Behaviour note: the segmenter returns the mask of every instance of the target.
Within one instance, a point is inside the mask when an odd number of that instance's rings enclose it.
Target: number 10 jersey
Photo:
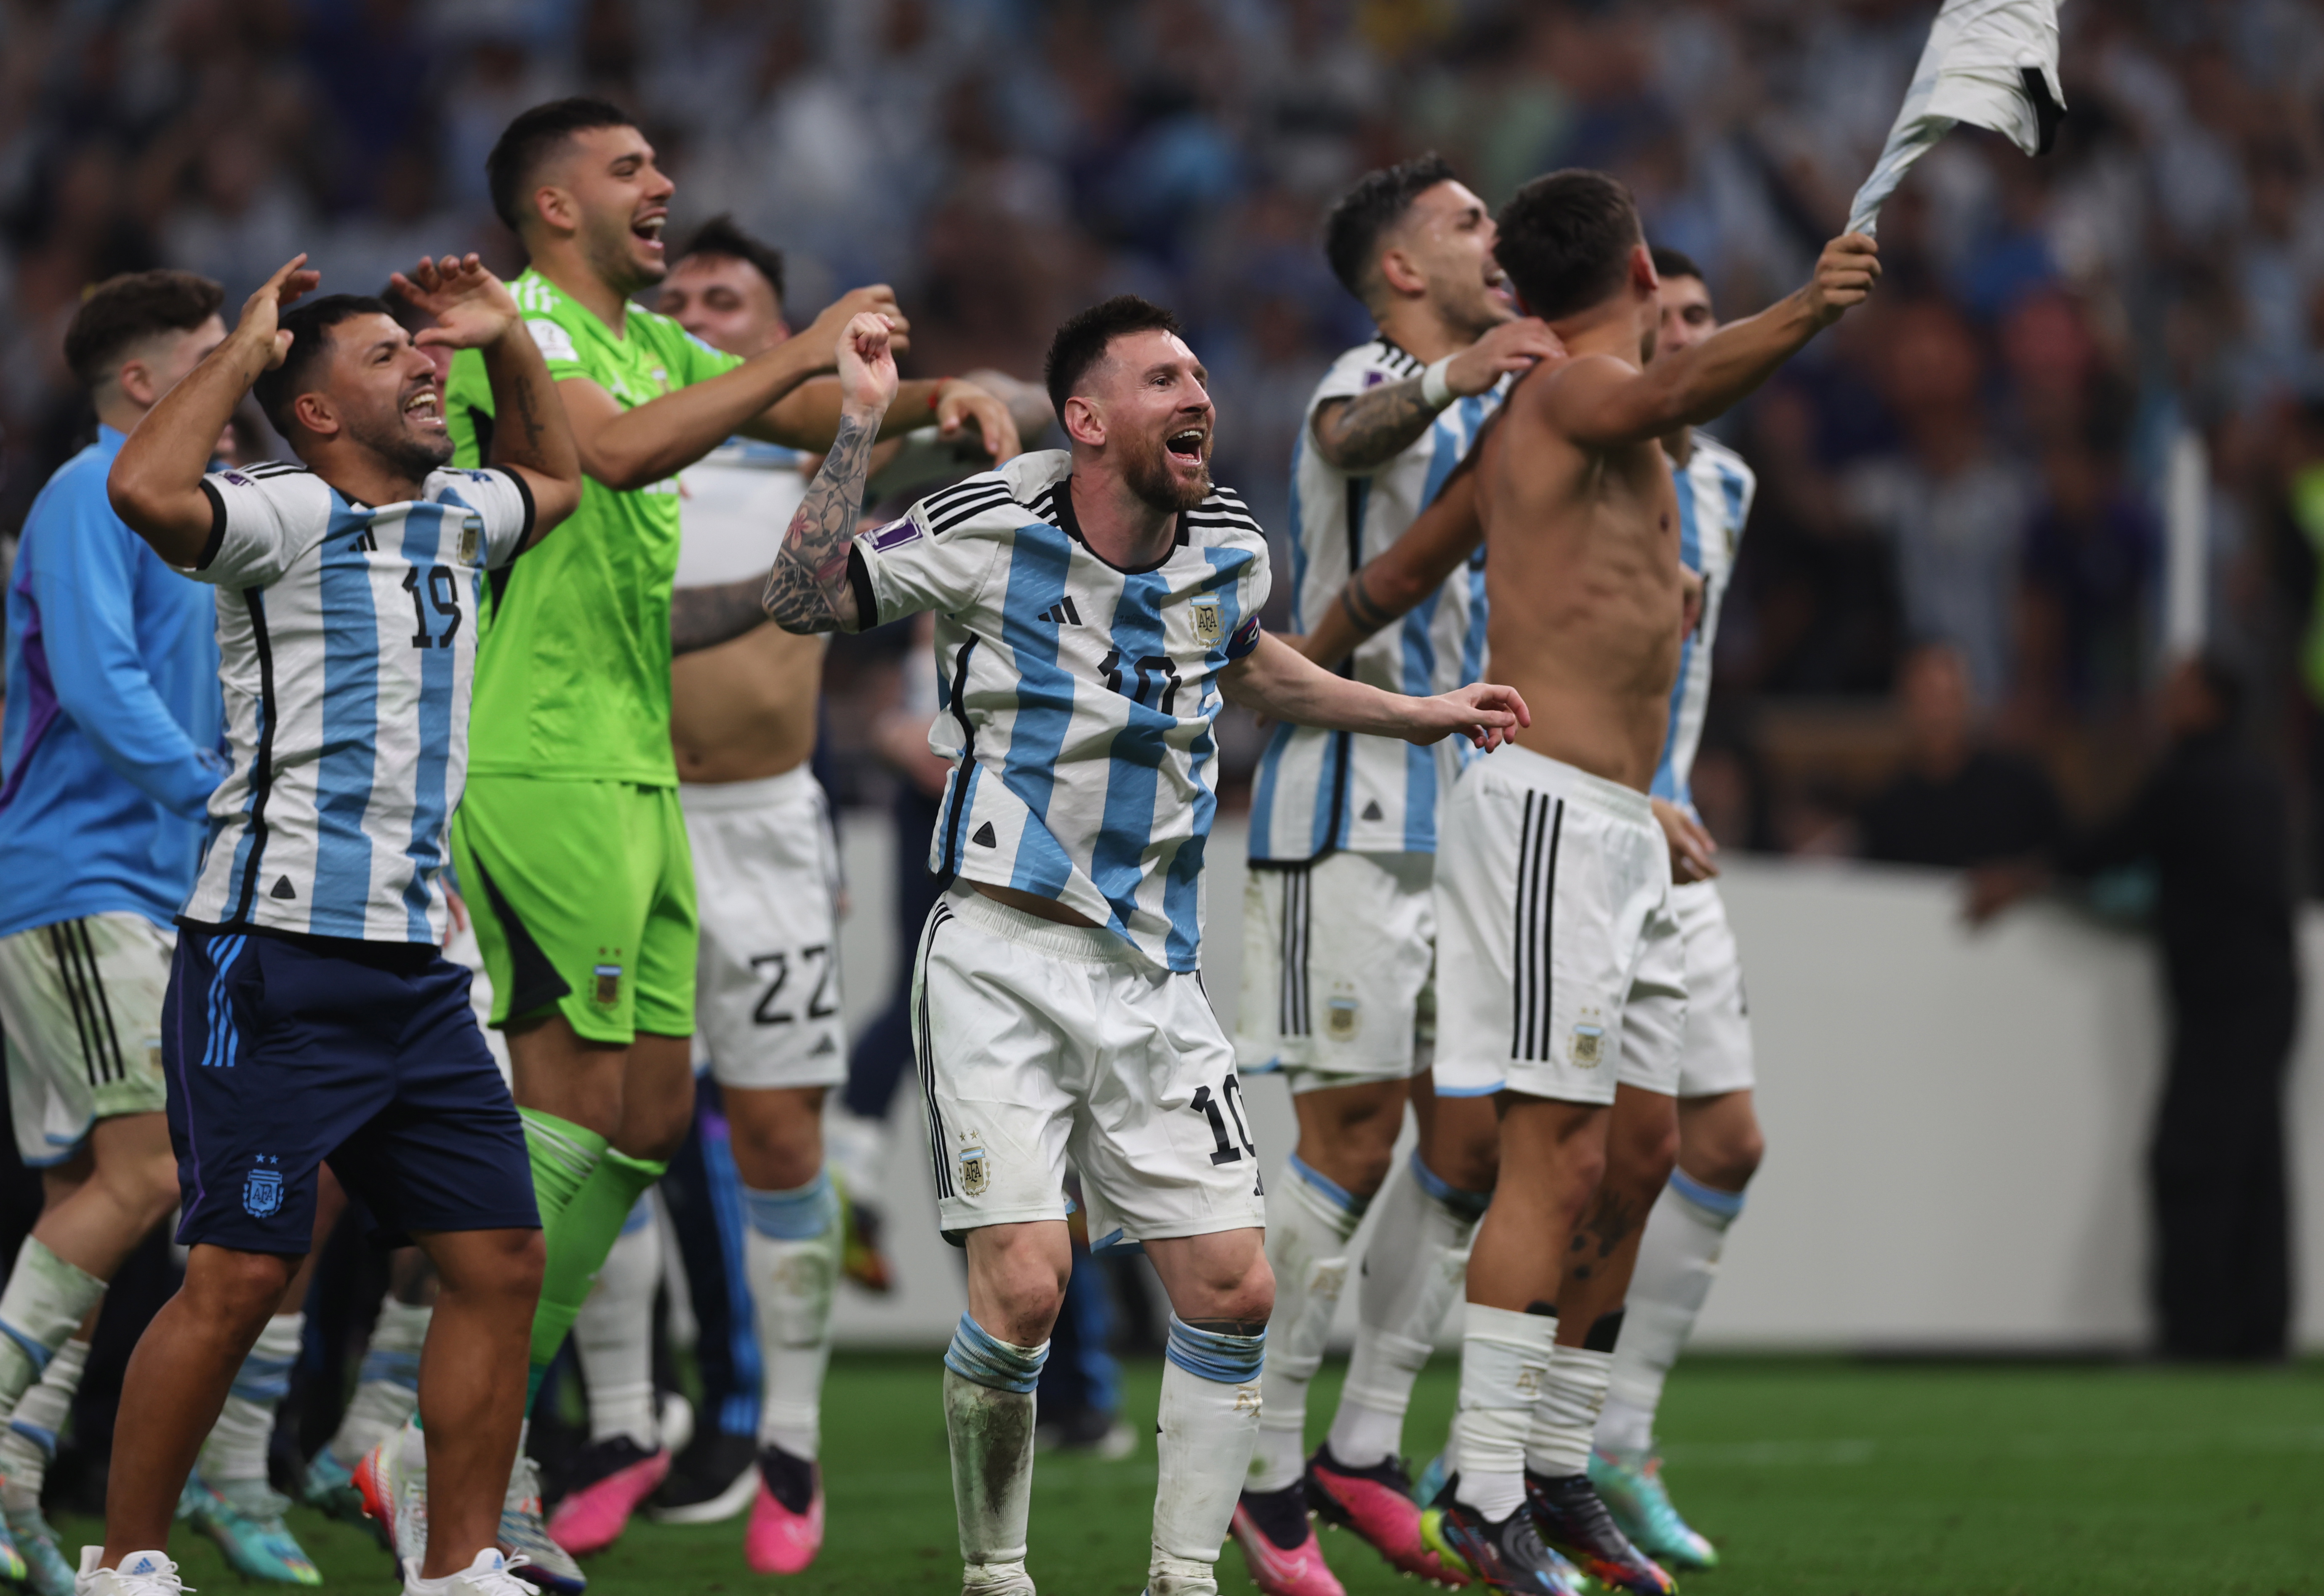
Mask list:
[[[1217,674],[1255,649],[1269,579],[1265,536],[1235,495],[1220,489],[1178,518],[1176,540],[1158,564],[1125,571],[1101,558],[1083,539],[1071,505],[1067,452],[1028,454],[920,502],[903,518],[856,539],[850,570],[865,626],[933,609],[942,707],[929,735],[931,750],[954,761],[931,849],[931,870],[1058,900],[1130,944],[1142,963],[1177,973],[1197,968],[1202,918],[1201,869],[1215,812]]]
[[[513,559],[531,530],[534,506],[522,480],[503,471],[433,471],[414,501],[375,506],[350,501],[302,466],[266,464],[214,474],[201,483],[214,511],[210,538],[189,577],[215,586],[230,772],[208,801],[208,837],[185,918],[197,923],[385,942],[441,943],[447,928],[439,873],[446,861],[446,829],[466,786],[469,714],[484,572]]]

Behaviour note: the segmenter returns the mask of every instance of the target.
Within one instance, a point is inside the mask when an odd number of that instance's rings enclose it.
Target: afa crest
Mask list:
[[[1327,1033],[1333,1041],[1344,1043],[1354,1041],[1361,1029],[1361,1014],[1360,1000],[1351,995],[1335,995],[1329,999],[1327,1006]]]
[[[1194,636],[1197,641],[1205,646],[1213,646],[1223,641],[1225,634],[1222,600],[1216,595],[1200,595],[1190,600]]]
[[[262,1154],[246,1177],[243,1198],[246,1212],[254,1218],[270,1218],[281,1209],[283,1193],[281,1176],[274,1159]]]
[[[1601,1026],[1587,1022],[1575,1025],[1572,1038],[1571,1062],[1578,1067],[1593,1068],[1601,1062],[1604,1033]]]
[[[617,964],[598,964],[593,967],[592,999],[597,1006],[611,1007],[619,1002],[622,966]]]
[[[960,1181],[963,1195],[981,1196],[988,1189],[990,1179],[990,1159],[975,1132],[963,1133],[959,1159]]]
[[[476,563],[479,546],[479,531],[477,523],[474,518],[468,518],[462,522],[457,545],[456,563],[471,567]]]

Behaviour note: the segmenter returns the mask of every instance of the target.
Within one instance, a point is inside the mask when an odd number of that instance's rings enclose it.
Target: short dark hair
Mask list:
[[[280,317],[280,328],[291,332],[294,337],[281,364],[262,374],[254,385],[253,395],[274,429],[295,446],[297,429],[292,408],[298,396],[312,388],[308,380],[319,363],[328,359],[332,349],[331,328],[344,322],[366,314],[395,315],[385,300],[371,296],[341,294],[327,296],[289,310]]]
[[[1495,253],[1528,313],[1552,321],[1595,306],[1613,293],[1622,282],[1631,250],[1643,240],[1638,214],[1628,189],[1617,180],[1591,170],[1567,169],[1530,180],[1501,209]]]
[[[671,259],[670,265],[696,256],[709,256],[742,261],[755,269],[770,284],[779,309],[785,291],[785,263],[782,253],[745,232],[729,213],[721,213],[701,224]]]
[[[525,213],[523,189],[544,160],[574,134],[600,127],[635,127],[637,119],[609,101],[591,97],[573,97],[534,106],[514,117],[488,154],[485,164],[491,202],[500,219],[513,230],[521,231],[520,219]]]
[[[91,390],[113,374],[113,369],[132,346],[161,333],[195,329],[221,309],[225,294],[220,283],[189,272],[164,269],[115,275],[90,290],[75,313],[65,335],[64,352],[69,367]]]
[[[1161,331],[1183,337],[1183,330],[1174,313],[1137,295],[1122,294],[1083,310],[1065,321],[1053,338],[1044,366],[1045,386],[1061,423],[1065,404],[1087,374],[1103,359],[1111,342],[1119,337],[1146,331]]]
[[[1655,244],[1650,251],[1653,264],[1657,276],[1662,279],[1692,278],[1708,284],[1707,275],[1692,257],[1674,248]]]
[[[1433,151],[1366,174],[1334,204],[1325,225],[1325,254],[1335,277],[1351,295],[1364,301],[1381,236],[1400,222],[1418,196],[1440,183],[1456,180],[1452,168],[1443,157]]]

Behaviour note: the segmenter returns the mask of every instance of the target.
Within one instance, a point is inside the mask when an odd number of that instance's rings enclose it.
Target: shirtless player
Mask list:
[[[1604,1170],[1617,1078],[1624,1078],[1624,1008],[1644,965],[1668,960],[1674,940],[1668,851],[1647,797],[1664,740],[1686,602],[1675,493],[1660,439],[1727,410],[1870,290],[1879,272],[1873,243],[1852,234],[1828,244],[1812,282],[1774,307],[1647,368],[1659,313],[1657,281],[1628,190],[1602,174],[1570,170],[1531,181],[1502,210],[1496,252],[1525,309],[1550,324],[1572,356],[1517,382],[1494,434],[1480,445],[1474,493],[1485,534],[1493,666],[1536,710],[1514,752],[1465,771],[1447,815],[1436,884],[1442,991],[1438,1091],[1499,1095],[1503,1172],[1471,1256],[1454,1499],[1424,1520],[1432,1542],[1498,1589],[1558,1590],[1545,1541],[1615,1589],[1660,1592],[1669,1581],[1614,1529],[1586,1479],[1589,1437],[1605,1391],[1608,1328],[1593,1321],[1556,1350],[1558,1297],[1578,1321],[1564,1264]]]

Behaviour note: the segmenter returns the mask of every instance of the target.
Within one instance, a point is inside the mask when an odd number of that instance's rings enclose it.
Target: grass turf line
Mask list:
[[[1688,1596],[2324,1596],[2324,1364],[2255,1372],[2128,1368],[1869,1364],[1824,1361],[1698,1359],[1681,1364],[1665,1407],[1667,1478],[1683,1511],[1723,1547],[1725,1565],[1683,1580]],[[751,1574],[741,1559],[742,1522],[683,1530],[639,1522],[613,1550],[587,1563],[593,1590],[612,1596],[956,1592],[958,1570],[936,1353],[836,1358],[825,1405],[829,1537],[815,1569],[779,1582]],[[1151,1434],[1160,1365],[1126,1366],[1124,1398],[1139,1448],[1122,1462],[1045,1457],[1036,1474],[1030,1569],[1050,1596],[1135,1596],[1142,1586],[1155,1476]],[[299,1508],[290,1522],[335,1591],[392,1590],[390,1559],[361,1533]],[[1422,1379],[1407,1425],[1406,1445],[1417,1453],[1440,1443],[1456,1394],[1453,1362],[1440,1357]],[[1335,1532],[1323,1546],[1351,1596],[1416,1593],[1359,1541]],[[172,1544],[189,1582],[211,1593],[240,1585],[211,1545],[179,1525]],[[1333,1362],[1317,1381],[1310,1404],[1310,1444],[1328,1424],[1343,1366]],[[1221,1562],[1222,1596],[1252,1591],[1231,1543]],[[60,1522],[69,1559],[95,1525]]]

